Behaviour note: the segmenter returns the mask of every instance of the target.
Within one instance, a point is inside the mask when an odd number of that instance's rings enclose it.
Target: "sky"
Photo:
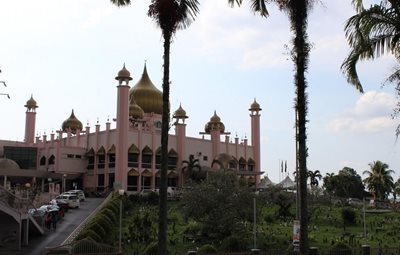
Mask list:
[[[134,1],[131,6],[123,8],[114,7],[108,0],[21,0],[0,2],[0,69],[0,80],[6,81],[7,87],[0,87],[0,93],[8,93],[11,97],[0,96],[1,116],[0,139],[22,141],[24,137],[26,102],[32,94],[38,105],[36,130],[39,135],[48,134],[60,129],[62,122],[70,116],[72,108],[84,125],[89,124],[93,130],[98,120],[103,131],[108,117],[111,121],[116,115],[117,82],[114,78],[125,63],[133,78],[131,86],[135,85],[142,73],[145,60],[149,76],[160,90],[162,85],[163,41],[159,28],[146,14],[150,1]],[[200,0],[200,13],[189,28],[177,31],[171,47],[171,89],[170,99],[172,112],[181,104],[187,113],[187,135],[198,138],[215,110],[232,137],[251,138],[249,107],[255,98],[261,107],[261,169],[274,182],[279,182],[284,176],[280,170],[280,162],[285,161],[291,178],[295,168],[294,99],[293,66],[287,50],[291,37],[287,15],[272,5],[268,5],[270,16],[265,19],[252,13],[246,1],[241,8],[230,8],[226,0]],[[356,13],[348,0],[322,1],[314,7],[309,18],[308,34],[312,46],[309,69],[306,77],[308,83],[309,109],[307,129],[308,137],[307,143],[309,155],[307,165],[310,170],[320,170],[322,174],[336,173],[345,166],[353,168],[364,178],[363,171],[370,169],[368,164],[379,159],[397,172],[393,176],[396,181],[400,172],[400,142],[396,141],[395,130],[400,120],[390,118],[397,99],[392,85],[382,85],[395,64],[393,57],[386,55],[375,61],[362,62],[358,66],[359,75],[365,91],[362,95],[347,82],[339,67],[349,50],[344,33],[344,21]],[[365,6],[379,1],[367,0]]]

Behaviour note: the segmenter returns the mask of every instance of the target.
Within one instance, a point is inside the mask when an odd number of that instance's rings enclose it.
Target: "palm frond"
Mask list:
[[[361,0],[352,0],[352,4],[355,8],[357,12],[359,12],[363,11],[364,7],[363,9],[363,1]]]
[[[110,0],[112,4],[113,4],[119,7],[124,6],[130,5],[131,4],[131,0]]]
[[[345,25],[345,34],[351,49],[349,54],[342,64],[341,69],[347,78],[348,82],[353,85],[362,93],[362,86],[357,74],[356,65],[360,60],[365,60],[377,58],[387,53],[391,53],[398,55],[399,50],[400,30],[399,24],[400,20],[399,12],[392,8],[387,8],[385,4],[373,5],[368,9],[364,9],[357,14],[348,19]],[[354,0],[353,3],[360,4],[361,1]]]
[[[269,16],[269,13],[267,9],[265,0],[252,0],[251,5],[252,11],[253,11],[260,14],[262,17],[266,17]]]

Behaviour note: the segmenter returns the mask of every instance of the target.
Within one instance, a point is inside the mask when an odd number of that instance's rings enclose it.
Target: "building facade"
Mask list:
[[[94,131],[90,126],[83,127],[82,123],[77,119],[73,109],[70,117],[62,123],[62,128],[49,136],[35,137],[37,102],[31,97],[26,104],[25,140],[22,142],[0,141],[0,157],[15,160],[23,171],[27,168],[32,168],[40,176],[42,185],[50,181],[50,177],[60,176],[65,182],[61,185],[92,191],[98,191],[114,189],[123,189],[128,192],[135,192],[145,189],[154,189],[158,188],[160,181],[162,96],[162,92],[153,84],[148,75],[146,65],[140,80],[131,88],[129,83],[132,79],[129,72],[124,66],[115,79],[117,83],[117,105],[116,128],[112,129],[110,119],[105,124],[105,129],[101,129],[100,123],[95,124]],[[252,184],[258,183],[260,175],[260,107],[255,98],[249,109],[249,120],[251,124],[251,137],[249,142],[247,138],[241,140],[237,137],[231,138],[231,134],[225,131],[225,125],[215,111],[198,138],[186,136],[186,125],[185,121],[188,117],[181,105],[173,114],[174,124],[174,132],[169,133],[168,158],[168,185],[180,187],[185,182],[182,170],[182,161],[187,160],[191,156],[198,160],[203,169],[210,171],[217,171],[216,165],[212,166],[214,160],[226,161],[226,167],[232,170]],[[17,170],[12,171],[2,168],[0,163],[0,174],[3,178],[4,186],[18,174]],[[31,159],[22,166],[24,155],[15,155],[22,151],[28,151]]]

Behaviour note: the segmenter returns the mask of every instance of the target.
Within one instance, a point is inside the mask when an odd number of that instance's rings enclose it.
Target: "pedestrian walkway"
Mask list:
[[[81,203],[80,208],[74,209],[70,209],[61,220],[57,222],[57,227],[55,230],[54,228],[46,229],[45,233],[42,235],[29,236],[29,242],[27,246],[23,246],[20,251],[13,251],[2,249],[0,246],[0,254],[12,254],[35,255],[42,255],[46,248],[51,247],[56,247],[61,245],[71,234],[79,225],[83,221],[104,201],[104,198],[87,198],[86,201]]]

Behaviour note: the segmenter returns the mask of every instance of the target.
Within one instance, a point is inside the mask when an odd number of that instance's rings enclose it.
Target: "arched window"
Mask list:
[[[152,155],[153,153],[151,149],[147,146],[146,145],[142,151],[142,168],[151,168],[152,166]]]
[[[139,153],[140,152],[138,148],[135,144],[132,144],[128,150],[128,167],[138,167]]]
[[[97,152],[96,155],[97,153],[98,164],[97,164],[99,169],[104,169],[105,165],[105,150],[103,146],[101,146]]]
[[[44,156],[42,156],[40,160],[40,164],[41,166],[46,165],[46,157]]]
[[[251,158],[249,158],[248,163],[248,171],[254,171],[255,169],[255,161]]]
[[[245,159],[242,157],[239,159],[239,171],[246,171],[246,164],[247,164]]]
[[[113,144],[107,152],[108,158],[109,169],[110,168],[115,168],[115,147]]]
[[[173,149],[171,149],[168,154],[168,170],[176,170],[177,166],[177,160],[178,156],[177,152]]]
[[[53,155],[51,155],[48,160],[48,164],[50,165],[54,165],[55,163],[55,156]]]
[[[90,170],[94,169],[94,164],[95,160],[94,156],[95,154],[93,148],[91,148],[86,154],[86,156],[88,160],[88,164],[87,169]]]

